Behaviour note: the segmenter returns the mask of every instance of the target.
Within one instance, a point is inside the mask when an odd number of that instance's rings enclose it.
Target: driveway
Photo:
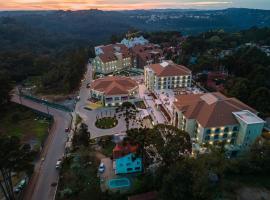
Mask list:
[[[90,111],[91,110],[86,110],[84,107],[89,103],[88,100],[90,91],[87,87],[87,84],[92,82],[92,66],[88,63],[87,69],[87,73],[86,73],[84,81],[82,82],[79,94],[81,99],[77,102],[75,112],[82,117],[83,121],[88,125],[88,129],[91,135],[91,139],[104,136],[109,135],[117,134],[126,132],[126,123],[123,117],[119,119],[118,118],[118,123],[116,127],[109,129],[100,129],[95,126],[95,121],[96,123],[97,116],[114,116],[115,112],[115,108],[102,108]],[[137,128],[136,123],[133,127],[131,123],[129,128]]]

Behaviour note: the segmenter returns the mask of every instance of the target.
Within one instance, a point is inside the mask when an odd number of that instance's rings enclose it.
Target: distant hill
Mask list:
[[[226,31],[237,31],[255,26],[260,27],[270,27],[270,10],[243,9],[233,8],[232,9],[218,10],[211,10],[207,11],[203,10],[190,10],[170,9],[119,11],[81,10],[83,11],[16,11],[12,12],[10,11],[0,12],[0,19],[7,17],[15,19],[17,23],[26,25],[35,29],[42,30],[49,34],[61,34],[66,38],[71,38],[75,40],[86,40],[92,43],[106,42],[112,34],[120,34],[125,32],[132,28],[139,29],[145,31],[165,31],[172,30],[181,32],[184,34],[195,34],[215,29],[223,29]]]

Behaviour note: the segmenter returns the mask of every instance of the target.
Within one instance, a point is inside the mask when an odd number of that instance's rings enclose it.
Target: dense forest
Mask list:
[[[77,87],[82,76],[85,70],[85,65],[88,59],[91,55],[90,50],[92,50],[91,45],[88,40],[78,40],[74,38],[70,38],[64,35],[52,33],[47,30],[34,27],[21,22],[16,19],[8,17],[2,17],[0,20],[0,43],[1,47],[0,52],[0,67],[1,77],[9,78],[14,83],[23,83],[23,80],[35,78],[36,82],[39,86],[40,92],[51,93],[66,93],[70,92]]]
[[[141,11],[101,11],[97,10],[75,11],[66,11],[0,12],[0,71],[1,83],[10,83],[5,87],[1,86],[0,90],[5,93],[16,83],[22,83],[34,80],[40,93],[48,93],[53,94],[57,93],[66,94],[77,88],[84,71],[87,60],[94,56],[93,49],[94,45],[120,40],[128,30],[141,30],[143,35],[155,43],[169,43],[181,48],[181,54],[175,58],[176,62],[187,65],[196,73],[205,70],[215,70],[221,66],[227,70],[232,77],[226,86],[228,95],[235,96],[266,114],[270,113],[268,104],[269,94],[269,58],[260,49],[253,47],[243,47],[244,43],[251,42],[261,45],[270,45],[270,28],[252,28],[246,31],[228,32],[255,25],[259,27],[270,25],[270,11],[242,9],[229,9],[220,11],[161,10]],[[175,35],[181,31],[184,36],[188,33],[195,33],[209,29],[213,30],[196,35],[190,35],[183,44],[178,37],[171,37],[171,33]],[[233,49],[233,54],[222,59],[218,59],[218,54],[225,49]],[[194,64],[189,64],[190,57],[196,57],[198,61]],[[212,29],[220,29],[216,32]],[[166,29],[167,33],[161,32]],[[156,33],[147,33],[153,31]]]

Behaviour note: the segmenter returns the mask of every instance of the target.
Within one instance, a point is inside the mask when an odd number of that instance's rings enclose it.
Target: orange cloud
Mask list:
[[[60,9],[67,10],[93,9],[112,10],[124,10],[141,9],[164,8],[181,8],[204,7],[208,7],[222,5],[229,5],[233,3],[229,1],[196,1],[186,0],[180,2],[176,0],[172,1],[152,0],[98,0],[8,0],[4,2],[0,2],[0,9],[3,10],[56,10]]]

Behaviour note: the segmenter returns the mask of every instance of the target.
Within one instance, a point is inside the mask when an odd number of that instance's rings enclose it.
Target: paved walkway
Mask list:
[[[163,124],[167,121],[166,120],[162,113],[156,108],[154,100],[152,96],[149,96],[144,93],[147,92],[145,85],[141,84],[139,86],[139,92],[140,96],[144,101],[145,102],[148,109],[147,109],[149,113],[152,117],[152,120],[153,118],[155,124]]]

